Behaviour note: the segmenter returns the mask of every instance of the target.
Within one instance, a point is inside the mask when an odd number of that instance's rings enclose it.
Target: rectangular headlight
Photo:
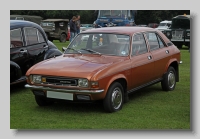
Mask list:
[[[41,75],[32,75],[32,82],[35,83],[41,83]]]
[[[88,80],[86,79],[78,79],[78,86],[81,87],[88,87]]]

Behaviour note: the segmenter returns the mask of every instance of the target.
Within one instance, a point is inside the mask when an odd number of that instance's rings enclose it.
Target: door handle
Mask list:
[[[164,51],[167,53],[165,54],[169,54],[169,50]]]
[[[151,60],[152,58],[152,56],[147,56],[148,60]]]
[[[27,50],[25,50],[21,49],[20,52],[20,53],[25,54],[23,53],[27,53]]]
[[[43,47],[44,49],[48,48],[48,45],[44,45]]]

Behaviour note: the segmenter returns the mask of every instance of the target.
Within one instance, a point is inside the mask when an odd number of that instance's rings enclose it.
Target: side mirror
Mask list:
[[[62,50],[64,53],[67,48],[66,47],[62,47]]]

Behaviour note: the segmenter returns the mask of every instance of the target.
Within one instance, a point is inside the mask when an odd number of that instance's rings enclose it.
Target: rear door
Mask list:
[[[146,35],[149,45],[151,54],[152,54],[153,58],[155,62],[155,68],[154,72],[156,80],[157,78],[161,78],[166,69],[165,69],[167,65],[168,61],[169,63],[171,53],[170,48],[171,47],[167,47],[167,46],[160,36],[155,32],[147,32]]]
[[[25,41],[27,49],[31,62],[32,66],[33,65],[39,62],[44,60],[44,58],[45,54],[48,49],[48,45],[46,41],[45,40],[44,35],[41,31],[36,28],[30,27],[25,27],[24,30]]]

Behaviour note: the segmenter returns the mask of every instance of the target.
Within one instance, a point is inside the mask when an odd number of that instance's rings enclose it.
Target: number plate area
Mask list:
[[[47,91],[47,98],[53,98],[60,99],[69,100],[73,100],[73,94],[69,93],[58,92],[54,91]]]

